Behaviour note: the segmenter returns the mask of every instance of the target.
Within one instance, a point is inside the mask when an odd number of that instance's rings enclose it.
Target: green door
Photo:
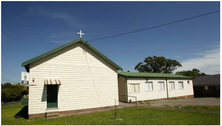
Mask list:
[[[58,86],[56,85],[47,85],[47,108],[57,108],[58,106],[58,102],[57,98],[58,92]]]

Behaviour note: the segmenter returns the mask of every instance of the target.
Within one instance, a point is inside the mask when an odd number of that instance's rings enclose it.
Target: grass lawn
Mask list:
[[[195,105],[188,105],[181,108],[189,109],[202,110],[216,111],[220,111],[220,106],[209,106]]]
[[[1,115],[2,121],[2,125],[220,125],[220,114],[216,114],[196,112],[179,111],[173,110],[162,110],[146,108],[131,108],[119,109],[117,110],[118,114],[117,116],[122,119],[124,120],[109,120],[114,118],[114,114],[115,110],[113,110],[102,112],[97,112],[89,114],[75,115],[71,116],[61,117],[53,119],[38,118],[36,119],[27,119],[27,106],[23,105],[15,104],[14,105],[4,106],[3,105],[1,109],[2,111]]]

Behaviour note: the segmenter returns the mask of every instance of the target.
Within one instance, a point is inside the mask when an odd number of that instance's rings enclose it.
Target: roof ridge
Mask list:
[[[155,77],[160,78],[182,78],[186,79],[184,78],[189,79],[193,79],[193,77],[186,76],[173,74],[167,74],[163,73],[165,74],[161,73],[149,73],[135,72],[118,72],[119,75],[130,77],[152,77],[157,78]]]

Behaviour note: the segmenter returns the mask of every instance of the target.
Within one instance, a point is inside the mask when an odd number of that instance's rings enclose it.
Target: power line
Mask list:
[[[86,58],[87,65],[89,69],[90,77],[91,75],[92,82],[94,86],[95,90],[98,100],[98,102],[101,108],[101,104],[100,100],[96,87],[92,74],[89,64],[87,58],[85,50],[84,49],[85,60]]]
[[[13,73],[9,71],[5,71],[3,68],[2,70],[5,72],[2,72],[2,74],[5,74],[3,73],[8,74],[15,77],[20,77],[18,75]]]
[[[10,72],[10,73],[15,75],[19,77],[21,77],[21,75],[17,74],[19,73],[14,72],[11,70],[3,66],[2,67],[6,70],[8,71],[6,72]]]
[[[6,82],[19,83],[17,81],[13,80],[3,77],[1,77],[2,80]]]
[[[119,36],[133,33],[142,31],[151,29],[160,27],[173,24],[189,20],[197,18],[208,15],[215,13],[220,11],[221,10],[217,10],[215,11],[214,11],[207,13],[191,17],[175,21],[172,22],[159,25],[146,28],[133,31],[123,33],[114,35],[101,38],[89,40],[87,42],[95,41],[99,40],[106,39]]]

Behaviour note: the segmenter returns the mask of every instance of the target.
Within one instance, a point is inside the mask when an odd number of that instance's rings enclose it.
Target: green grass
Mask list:
[[[220,111],[220,106],[208,106],[194,105],[188,105],[181,108],[188,109],[192,109],[199,110],[203,110],[216,111]]]
[[[168,108],[173,108],[173,106],[165,104],[161,106]]]
[[[97,112],[89,114],[76,115],[63,117],[52,119],[39,118],[35,119],[27,119],[27,106],[23,105],[15,104],[17,105],[2,106],[2,111],[1,115],[2,121],[2,125],[220,125],[220,114],[197,112],[178,111],[174,110],[162,110],[146,108],[142,108],[136,107],[132,108],[118,109],[117,112],[117,117],[124,120],[110,120],[114,118],[114,114],[115,110],[108,111],[102,112]]]

